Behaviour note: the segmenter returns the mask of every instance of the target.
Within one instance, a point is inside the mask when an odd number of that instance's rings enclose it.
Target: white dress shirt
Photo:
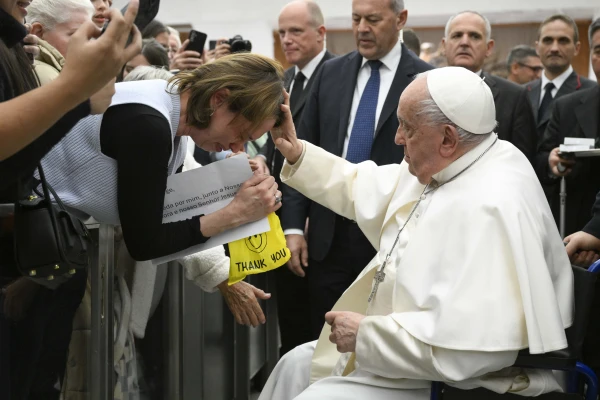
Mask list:
[[[302,72],[305,77],[303,88],[306,88],[306,86],[311,77],[314,73],[316,71],[317,67],[322,60],[325,54],[326,50],[325,47],[321,52],[308,63],[307,63],[303,69],[299,69],[298,66],[295,66],[294,77],[299,73],[297,72]],[[284,235],[291,235],[293,234],[298,235],[302,235],[305,233],[300,229],[291,228],[284,230]],[[294,78],[290,84],[289,95],[291,96],[295,79]]]
[[[383,65],[380,68],[380,84],[377,108],[376,107],[375,128],[377,126],[382,109],[394,79],[401,57],[401,43],[399,40],[389,53],[380,59]],[[359,71],[353,98],[351,112],[349,118],[347,133],[344,143],[342,158],[346,157],[348,145],[352,130],[354,121],[358,108],[362,94],[371,75],[371,69],[367,59],[363,57],[362,65]]]
[[[569,66],[567,70],[553,80],[549,80],[546,76],[545,71],[542,75],[541,80],[541,90],[538,107],[541,103],[545,95],[545,88],[547,83],[551,82],[556,86],[552,90],[551,94],[553,98],[555,97],[557,92],[559,91],[561,87],[571,74],[573,71],[573,67]]]
[[[301,69],[298,68],[298,66],[295,66],[294,73],[294,78],[290,85],[289,95],[291,96],[292,91],[294,82],[295,80],[295,76],[299,73],[297,72],[302,72],[305,77],[303,88],[304,89],[311,77],[314,73],[317,67],[323,58],[327,49],[323,48],[323,50]]]

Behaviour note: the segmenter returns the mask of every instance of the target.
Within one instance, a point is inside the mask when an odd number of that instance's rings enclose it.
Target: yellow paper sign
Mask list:
[[[228,284],[232,285],[242,280],[248,275],[261,273],[275,269],[283,265],[290,259],[291,255],[289,250],[286,245],[286,241],[278,217],[275,213],[271,213],[268,217],[270,227],[270,231],[260,234],[254,235],[229,243],[230,261],[230,271]]]

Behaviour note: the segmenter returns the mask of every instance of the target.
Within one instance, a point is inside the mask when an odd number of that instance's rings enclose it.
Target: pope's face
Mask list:
[[[397,112],[399,127],[395,139],[395,143],[404,146],[404,161],[408,164],[409,172],[418,178],[420,184],[429,184],[432,176],[443,169],[445,160],[440,155],[440,150],[444,137],[440,132],[440,127],[433,127],[423,123],[423,116],[415,116],[421,108],[420,102],[428,98],[426,87],[426,79],[421,78],[410,84],[402,94]]]

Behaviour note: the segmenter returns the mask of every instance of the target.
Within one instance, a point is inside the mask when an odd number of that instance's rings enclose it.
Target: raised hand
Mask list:
[[[275,144],[282,154],[288,161],[291,164],[296,163],[302,154],[303,149],[303,145],[297,138],[294,124],[289,105],[289,95],[284,89],[284,104],[280,106],[284,116],[280,126],[271,130],[271,134]]]

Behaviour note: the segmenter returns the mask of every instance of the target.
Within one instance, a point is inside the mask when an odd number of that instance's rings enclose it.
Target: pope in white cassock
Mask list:
[[[376,166],[371,160],[355,165],[308,143],[297,140],[287,106],[285,125],[273,132],[278,147],[287,160],[281,175],[284,182],[313,200],[358,223],[378,253],[326,316],[327,322],[318,341],[304,344],[285,355],[272,373],[259,399],[275,400],[369,399],[385,400],[428,399],[431,381],[442,381],[460,388],[484,387],[500,393],[509,391],[528,396],[560,389],[551,372],[511,368],[519,350],[528,348],[532,354],[567,348],[565,330],[573,319],[573,279],[570,264],[540,184],[526,157],[510,143],[497,139],[494,100],[489,88],[478,75],[459,67],[446,67],[419,76],[403,91],[397,113],[400,125],[394,142],[405,147],[405,160],[399,165]]]

